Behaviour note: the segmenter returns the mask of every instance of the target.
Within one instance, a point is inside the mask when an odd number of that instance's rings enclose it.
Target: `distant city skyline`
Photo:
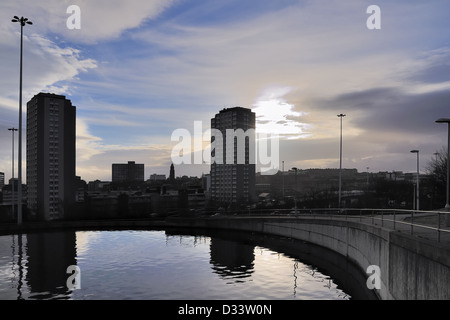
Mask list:
[[[24,60],[23,107],[26,115],[26,102],[40,91],[64,95],[77,106],[77,148],[76,175],[85,180],[111,180],[111,164],[132,160],[145,165],[145,180],[153,174],[169,174],[172,147],[171,133],[180,127],[193,132],[194,121],[202,121],[205,126],[220,109],[240,106],[256,112],[256,128],[262,132],[281,133],[279,160],[285,164],[285,169],[339,168],[339,119],[335,116],[342,113],[347,115],[343,120],[343,168],[355,168],[361,172],[396,171],[415,172],[416,160],[409,150],[420,150],[420,171],[424,172],[427,164],[447,142],[447,127],[435,123],[436,118],[450,118],[450,41],[448,37],[450,3],[436,0],[425,2],[397,1],[328,1],[314,2],[298,0],[251,0],[247,1],[227,0],[198,1],[188,0],[122,1],[113,5],[105,0],[72,4],[80,6],[81,29],[67,27],[69,3],[54,0],[44,1],[8,1],[0,3],[0,85],[0,171],[5,173],[5,181],[11,177],[11,133],[6,129],[18,126],[18,104],[20,27],[10,21],[14,15],[27,17],[34,22],[24,30]],[[176,176],[209,174],[210,165],[176,165]],[[370,30],[366,23],[370,16],[366,8],[374,4],[381,8],[380,29]],[[26,167],[25,133],[22,169]]]

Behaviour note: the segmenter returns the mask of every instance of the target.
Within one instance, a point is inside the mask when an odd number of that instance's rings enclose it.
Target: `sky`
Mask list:
[[[447,126],[434,123],[437,118],[450,118],[450,3],[446,0],[417,1],[357,0],[340,1],[334,0],[85,0],[4,0],[0,4],[0,171],[4,172],[6,182],[11,176],[12,137],[9,129],[18,125],[20,24],[10,22],[14,15],[27,17],[34,24],[24,27],[23,102],[26,116],[26,102],[40,91],[64,95],[77,107],[77,175],[86,181],[111,179],[111,164],[132,161],[145,164],[145,179],[155,173],[169,175],[172,152],[179,142],[171,136],[179,128],[195,135],[194,122],[201,122],[203,131],[209,129],[211,119],[222,109],[238,106],[252,109],[256,114],[258,132],[279,133],[278,166],[283,160],[286,168],[339,168],[340,119],[337,115],[343,113],[343,168],[357,168],[361,172],[397,171],[412,172],[416,170],[416,155],[409,152],[414,149],[420,150],[420,171],[424,172],[434,153],[447,144]],[[176,175],[198,176],[209,171],[209,164],[182,164],[175,167]],[[26,122],[24,116],[23,173],[26,167]],[[379,15],[367,9],[372,5],[379,6]],[[67,8],[73,5],[79,6],[79,15]],[[379,24],[379,29],[368,28],[375,22]],[[70,28],[78,21],[80,28]]]

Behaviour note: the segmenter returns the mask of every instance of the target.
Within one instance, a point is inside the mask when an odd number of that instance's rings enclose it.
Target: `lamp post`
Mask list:
[[[450,199],[449,201],[450,193],[450,119],[448,118],[441,118],[437,120],[436,119],[436,123],[447,123],[448,125],[448,139],[447,144],[448,142],[447,151],[447,175],[446,194],[446,202],[445,209],[450,212]],[[450,218],[448,218],[447,225],[450,223]]]
[[[15,210],[14,209],[14,132],[19,130],[15,128],[10,128],[7,130],[12,131],[12,180],[11,178],[12,184],[12,198],[11,202],[12,208],[12,217],[14,217]]]
[[[338,114],[340,115],[336,115],[340,118],[340,161],[339,180],[339,199],[338,208],[341,208],[341,193],[342,175],[342,123],[343,117],[347,116],[344,114]]]
[[[435,170],[437,173],[438,163],[438,157],[440,154],[439,152],[436,152],[432,154],[435,156]],[[432,200],[435,200],[436,198],[436,190],[437,188],[435,184],[433,187],[433,195]],[[433,201],[432,203],[432,209],[433,207]]]
[[[366,166],[367,172],[367,183],[366,181],[367,192],[368,194],[369,188],[369,169],[371,168],[367,167]]]
[[[420,210],[419,205],[419,197],[420,199],[419,192],[419,150],[411,150],[411,153],[416,153],[417,155],[417,171],[416,188],[416,210]]]
[[[297,214],[297,203],[296,199],[297,193],[296,195],[297,189],[297,173],[298,169],[295,167],[294,167],[291,169],[295,171],[295,190],[294,194],[295,208],[295,214]]]
[[[437,152],[436,152],[432,154],[436,156],[435,157],[436,165],[437,165],[439,153]]]
[[[22,68],[23,62],[22,64],[23,56],[23,27],[27,24],[32,25],[32,21],[28,21],[28,18],[14,16],[11,22],[20,22],[21,28],[20,58],[20,73],[19,96],[19,124],[18,135],[19,133],[18,142],[19,146],[18,147],[18,214],[17,223],[20,224],[22,223]]]
[[[284,181],[284,161],[282,161],[282,196],[284,198],[282,198],[284,202],[285,196]]]

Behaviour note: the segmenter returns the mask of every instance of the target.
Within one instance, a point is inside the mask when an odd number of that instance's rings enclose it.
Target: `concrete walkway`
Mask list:
[[[424,239],[445,244],[450,246],[450,228],[445,226],[445,214],[440,214],[440,219],[438,223],[438,215],[431,213],[415,213],[412,215],[409,213],[395,213],[397,214],[359,215],[332,215],[334,219],[338,218],[339,219],[358,222],[380,226],[387,229],[394,230],[402,233],[406,233]],[[319,219],[327,219],[328,215],[318,215],[300,214],[296,217],[313,217]]]

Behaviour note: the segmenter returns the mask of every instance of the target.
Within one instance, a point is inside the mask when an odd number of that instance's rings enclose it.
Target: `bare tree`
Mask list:
[[[442,147],[439,151],[435,153],[433,158],[429,161],[426,167],[427,174],[431,175],[431,179],[430,181],[434,188],[435,196],[435,201],[436,205],[440,204],[442,208],[444,204],[445,206],[446,196],[447,168],[447,147]]]

